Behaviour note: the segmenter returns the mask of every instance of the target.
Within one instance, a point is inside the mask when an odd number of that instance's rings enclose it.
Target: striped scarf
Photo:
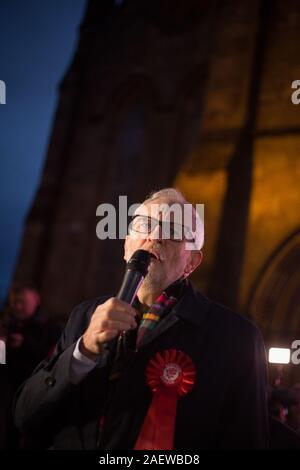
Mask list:
[[[162,318],[166,316],[174,306],[180,297],[183,291],[183,289],[187,284],[186,278],[178,280],[170,286],[161,294],[159,296],[149,309],[143,314],[139,328],[137,334],[136,347],[138,350],[143,341],[143,340],[147,333],[154,329]]]

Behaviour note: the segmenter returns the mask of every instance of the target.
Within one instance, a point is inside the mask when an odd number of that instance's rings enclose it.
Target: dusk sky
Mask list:
[[[6,86],[6,104],[0,104],[0,218],[1,222],[0,239],[0,301],[4,300],[14,269],[22,237],[23,223],[36,192],[44,161],[58,97],[58,86],[69,64],[75,49],[79,31],[79,26],[84,14],[86,0],[27,0],[23,2],[19,0],[1,0],[0,9],[0,80],[4,81]]]

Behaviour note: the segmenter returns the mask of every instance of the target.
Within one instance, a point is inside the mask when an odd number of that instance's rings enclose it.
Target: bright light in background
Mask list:
[[[0,339],[0,364],[6,364],[6,345],[4,341]]]
[[[288,364],[290,361],[290,349],[284,348],[274,348],[274,347],[269,349],[269,359],[268,357],[269,363],[285,364]]]

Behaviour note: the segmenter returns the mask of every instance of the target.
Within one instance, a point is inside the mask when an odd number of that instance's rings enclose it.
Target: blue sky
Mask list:
[[[0,9],[0,79],[6,83],[6,104],[0,104],[0,301],[4,299],[13,273],[22,236],[23,223],[36,191],[44,162],[52,121],[58,98],[58,86],[72,58],[77,42],[80,24],[85,10],[86,0],[1,0]]]

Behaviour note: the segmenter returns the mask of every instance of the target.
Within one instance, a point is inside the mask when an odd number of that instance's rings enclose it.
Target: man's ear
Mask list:
[[[185,269],[185,276],[187,277],[201,264],[203,257],[203,252],[201,251],[192,250],[191,253],[190,258]]]

